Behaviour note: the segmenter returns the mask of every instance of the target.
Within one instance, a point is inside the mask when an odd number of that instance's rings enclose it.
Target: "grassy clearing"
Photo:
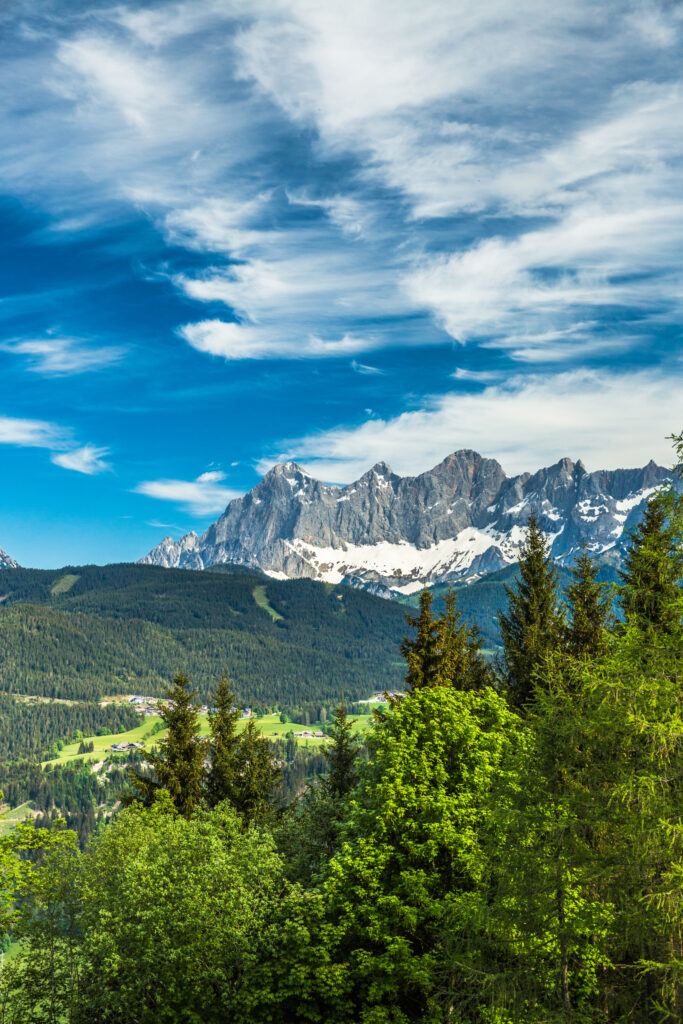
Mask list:
[[[50,591],[53,596],[57,596],[68,592],[80,578],[80,575],[72,574],[66,574],[61,577],[51,586]]]
[[[64,747],[57,758],[43,762],[43,766],[63,764],[76,759],[82,759],[89,764],[100,761],[110,753],[112,744],[117,743],[144,742],[146,750],[157,744],[165,735],[165,730],[161,730],[152,736],[145,737],[161,719],[157,715],[144,719],[141,725],[124,733],[85,737],[83,741],[76,741]],[[284,739],[287,732],[308,729],[315,731],[320,725],[306,726],[300,723],[281,723],[279,714],[271,714],[257,720],[259,731],[265,736],[271,739]],[[357,730],[361,733],[367,729],[371,721],[371,715],[349,716],[351,720],[357,723]],[[323,745],[323,738],[297,738],[297,744],[306,747],[315,747]],[[202,715],[199,720],[201,735],[205,736],[209,734],[208,716]],[[79,754],[78,749],[81,742],[89,743],[93,741],[94,750],[86,754]],[[247,720],[243,719],[238,722],[237,728],[240,732],[245,728]]]
[[[159,715],[142,719],[140,726],[123,733],[97,736],[88,736],[82,741],[78,740],[64,746],[56,758],[43,762],[43,767],[49,764],[53,765],[80,758],[87,762],[91,762],[101,760],[103,755],[110,752],[110,748],[113,743],[136,742],[145,742],[147,748],[157,742],[162,733],[157,734],[147,740],[142,740],[152,729],[155,724],[161,721]],[[77,754],[81,742],[93,743],[94,747],[92,752],[85,754]]]
[[[23,821],[27,815],[31,816],[34,809],[34,804],[30,800],[16,807],[5,810],[0,815],[0,836],[6,836],[16,826],[18,822]]]
[[[259,585],[253,588],[253,596],[257,605],[269,614],[273,622],[276,622],[285,618],[271,606],[267,597],[265,585]]]

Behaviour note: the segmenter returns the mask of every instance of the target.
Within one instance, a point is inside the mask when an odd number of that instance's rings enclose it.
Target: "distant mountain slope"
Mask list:
[[[478,626],[485,649],[492,650],[499,646],[501,642],[497,618],[499,611],[507,609],[505,586],[512,587],[519,577],[519,565],[514,564],[467,585],[463,584],[452,586],[457,596],[457,606],[465,620]],[[597,559],[599,565],[598,580],[607,585],[618,583],[619,579],[618,572],[608,559],[604,557]],[[431,588],[434,596],[434,608],[437,613],[443,609],[443,599],[451,588],[451,584],[439,584]],[[572,581],[573,577],[569,569],[558,564],[558,585],[561,595]],[[400,599],[405,605],[415,607],[419,606],[419,592]]]
[[[594,554],[612,551],[618,562],[625,532],[639,517],[647,499],[671,474],[653,462],[640,469],[588,472],[581,462],[563,459],[554,466],[508,479],[498,462],[468,450],[454,452],[432,470],[416,477],[399,477],[384,463],[379,463],[354,483],[344,487],[324,485],[292,462],[275,466],[249,494],[230,502],[222,516],[199,538],[194,532],[176,541],[167,536],[141,563],[198,569],[226,562],[255,566],[277,579],[309,577],[336,584],[344,582],[382,594],[410,595],[426,585],[477,579],[515,563],[529,514],[536,513],[551,543],[553,556],[561,564],[570,564],[582,538]]]
[[[19,564],[12,558],[0,547],[0,569],[11,568],[19,568]]]
[[[205,699],[224,670],[233,678],[239,699],[262,703],[336,702],[342,690],[348,699],[362,698],[381,688],[397,688],[405,674],[398,647],[406,629],[402,607],[347,587],[333,587],[308,580],[280,582],[251,571],[222,569],[201,573],[125,564],[105,566],[69,567],[57,571],[5,569],[0,576],[0,690],[91,700],[117,692],[157,693],[180,667],[189,673]]]

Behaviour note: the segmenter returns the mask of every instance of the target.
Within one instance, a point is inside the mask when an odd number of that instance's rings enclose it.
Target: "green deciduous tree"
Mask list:
[[[198,811],[190,821],[177,814],[168,798],[161,798],[150,808],[130,807],[98,839],[84,859],[82,874],[83,911],[81,921],[84,957],[78,1023],[135,1021],[139,1024],[187,1024],[258,1020],[258,1006],[266,997],[258,980],[260,939],[286,895],[281,863],[268,834],[256,829],[244,830],[234,810],[226,802],[211,812]]]
[[[463,693],[447,687],[417,689],[386,712],[367,740],[371,758],[352,799],[341,848],[332,860],[325,888],[328,912],[335,929],[336,961],[349,967],[353,994],[353,1021],[407,1023],[457,1019],[445,1011],[463,978],[446,954],[443,933],[472,935],[489,895],[491,869],[481,837],[491,825],[489,792],[494,778],[519,729],[519,720],[491,687]]]
[[[508,603],[507,613],[500,613],[498,618],[503,644],[503,652],[500,662],[501,672],[513,705],[522,709],[532,700],[539,673],[546,659],[561,643],[563,628],[563,617],[559,607],[557,576],[544,536],[536,517],[529,517],[527,537],[520,551],[520,578],[514,588],[505,587]]]

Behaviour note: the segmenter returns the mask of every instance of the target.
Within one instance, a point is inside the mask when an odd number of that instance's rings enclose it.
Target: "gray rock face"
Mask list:
[[[343,487],[325,485],[292,462],[273,467],[251,492],[230,502],[222,516],[200,538],[193,532],[176,541],[167,536],[141,563],[200,569],[218,563],[234,563],[257,567],[276,578],[309,577],[335,583],[342,581],[388,596],[392,592],[409,593],[436,582],[477,579],[516,560],[529,514],[536,513],[551,543],[553,555],[558,562],[571,562],[582,538],[595,554],[613,550],[618,560],[625,530],[638,519],[650,494],[671,475],[652,461],[642,469],[588,472],[580,461],[562,460],[553,466],[508,479],[498,462],[466,449],[453,453],[432,470],[415,477],[400,477],[380,462],[354,483]]]
[[[0,569],[9,568],[20,568],[19,564],[5,552],[0,547]]]

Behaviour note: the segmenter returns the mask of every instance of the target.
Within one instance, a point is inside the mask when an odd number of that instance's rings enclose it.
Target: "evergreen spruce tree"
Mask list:
[[[281,776],[281,769],[274,757],[271,742],[259,733],[253,716],[248,719],[245,730],[240,734],[235,753],[235,780],[232,801],[245,823],[263,820],[271,814],[273,809],[272,800]]]
[[[328,773],[322,782],[326,790],[334,798],[343,798],[355,784],[357,776],[355,762],[358,755],[359,743],[358,738],[352,734],[353,724],[348,718],[343,700],[335,711],[332,725],[328,732],[330,743],[323,751],[328,763]]]
[[[677,525],[683,510],[683,494],[677,494],[672,485],[658,491],[648,502],[643,518],[630,533],[631,544],[624,561],[620,601],[626,624],[637,627],[643,632],[676,632],[681,628],[677,600],[683,576],[683,549]]]
[[[450,686],[459,690],[476,690],[492,683],[492,674],[481,652],[481,643],[477,626],[468,626],[457,609],[455,593],[450,590],[445,600],[445,609],[443,614],[437,621],[437,642],[438,656],[437,685]]]
[[[606,592],[607,586],[596,581],[598,567],[587,551],[585,541],[581,542],[580,554],[571,570],[573,579],[566,591],[566,595],[569,609],[569,621],[565,633],[566,648],[573,657],[592,659],[604,653],[606,648],[607,629],[610,618],[610,599]]]
[[[420,595],[420,610],[417,616],[406,615],[407,623],[418,631],[414,639],[404,638],[401,644],[401,653],[407,662],[408,668],[406,676],[406,682],[411,691],[438,685],[439,661],[438,636],[438,623],[432,612],[432,594],[426,587]]]
[[[197,691],[191,690],[190,678],[180,671],[164,694],[166,703],[160,705],[159,713],[167,728],[166,736],[161,740],[159,754],[151,754],[147,757],[152,769],[152,777],[141,775],[131,769],[128,774],[134,790],[122,795],[121,800],[125,806],[138,801],[148,806],[154,802],[159,790],[167,790],[179,814],[189,819],[201,799],[204,781],[206,747],[199,734],[198,710],[194,700]]]
[[[532,698],[537,675],[551,652],[560,646],[564,625],[558,597],[558,578],[549,553],[544,535],[536,517],[529,517],[527,538],[520,551],[520,578],[514,588],[504,587],[509,604],[507,613],[499,613],[498,618],[503,644],[503,653],[499,663],[512,705],[523,709]]]
[[[220,680],[212,699],[213,706],[209,713],[211,737],[209,744],[209,752],[210,764],[206,779],[206,793],[209,806],[213,807],[224,800],[234,800],[235,780],[235,761],[239,738],[236,731],[236,726],[241,714],[235,703],[235,696],[225,674]]]

